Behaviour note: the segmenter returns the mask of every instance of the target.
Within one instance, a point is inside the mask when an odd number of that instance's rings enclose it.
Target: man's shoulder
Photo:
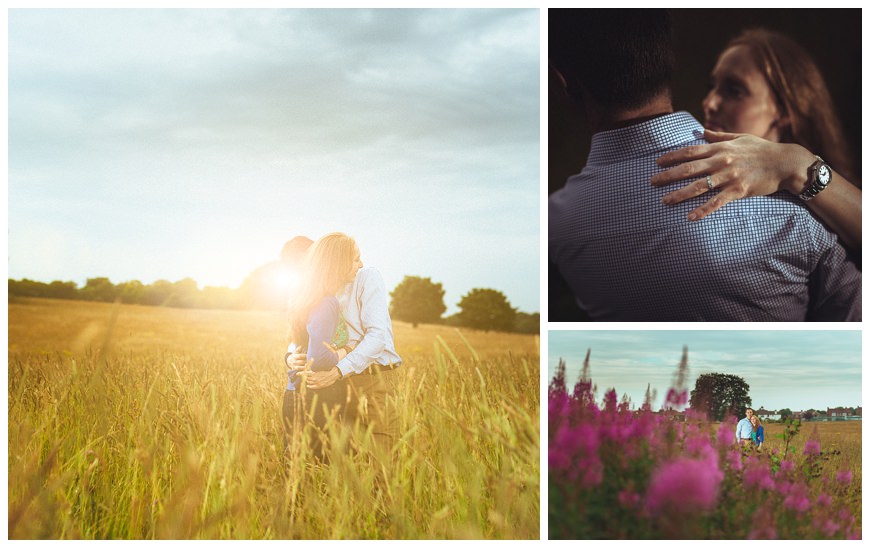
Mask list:
[[[355,280],[355,285],[361,287],[372,284],[378,284],[383,285],[384,282],[381,273],[375,267],[365,266],[358,271]]]
[[[373,293],[385,292],[386,288],[384,280],[379,270],[373,267],[365,266],[358,271],[353,283],[349,287],[347,291],[347,295],[353,295],[353,298],[358,299],[363,298],[364,295],[372,295]]]

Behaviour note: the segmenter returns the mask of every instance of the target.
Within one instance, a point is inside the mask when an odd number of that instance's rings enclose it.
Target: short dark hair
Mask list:
[[[662,9],[548,9],[549,60],[566,80],[568,94],[579,101],[581,87],[601,106],[618,108],[636,108],[644,105],[661,93],[668,92],[675,64],[672,36],[672,26],[669,11]]]

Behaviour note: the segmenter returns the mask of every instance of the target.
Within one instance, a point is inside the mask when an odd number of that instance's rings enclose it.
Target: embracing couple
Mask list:
[[[764,429],[758,416],[754,414],[753,408],[747,408],[745,412],[746,417],[739,421],[736,428],[735,435],[737,442],[742,445],[750,445],[754,447],[760,448],[764,441]]]
[[[549,197],[549,256],[589,319],[603,321],[861,321],[861,271],[855,260],[861,252],[861,190],[856,186],[852,160],[821,71],[799,44],[782,34],[762,29],[748,29],[726,45],[710,74],[710,89],[703,102],[704,126],[686,112],[675,111],[669,87],[675,64],[670,15],[666,10],[549,9],[549,61],[566,94],[582,106],[593,134],[585,168]]]
[[[379,272],[373,268],[363,266],[359,249],[354,239],[342,233],[330,233],[314,242],[304,237],[297,237],[285,244],[281,260],[298,264],[299,277],[288,302],[289,337],[290,345],[285,358],[288,368],[288,383],[285,391],[282,415],[286,441],[299,434],[304,424],[312,423],[315,428],[310,444],[315,458],[322,458],[328,453],[323,442],[328,438],[324,429],[330,420],[351,425],[357,422],[371,428],[376,443],[385,451],[391,450],[396,437],[396,415],[392,408],[396,382],[396,369],[402,362],[395,350],[385,284]]]

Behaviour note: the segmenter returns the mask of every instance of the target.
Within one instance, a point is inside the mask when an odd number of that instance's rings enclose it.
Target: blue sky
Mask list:
[[[379,268],[390,290],[406,275],[421,275],[444,285],[449,313],[472,287],[502,290],[514,306],[526,312],[539,311],[539,15],[534,10],[13,10],[9,14],[9,277],[84,282],[88,277],[107,276],[113,281],[194,278],[201,285],[238,286],[253,269],[276,258],[283,242],[298,233],[314,238],[339,229],[357,238],[364,262]]]
[[[581,370],[586,351],[591,348],[590,367],[592,381],[598,386],[600,398],[606,388],[616,388],[618,395],[627,394],[638,407],[642,403],[648,382],[657,393],[656,405],[662,403],[678,366],[684,345],[688,345],[689,389],[701,374],[715,372],[738,375],[749,384],[753,405],[770,410],[788,408],[792,410],[861,405],[861,331],[804,330],[772,331],[765,330],[621,331],[549,331],[548,380],[552,377],[560,357],[566,361],[567,380],[571,386],[575,383]]]

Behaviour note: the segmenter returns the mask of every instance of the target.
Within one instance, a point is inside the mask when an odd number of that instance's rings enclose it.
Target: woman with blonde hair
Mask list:
[[[296,348],[303,348],[307,353],[308,369],[313,372],[330,370],[352,350],[347,345],[348,338],[347,329],[342,317],[336,294],[354,279],[362,264],[358,247],[352,238],[342,233],[330,233],[315,242],[303,258],[300,281],[289,302],[289,322],[290,356]],[[305,373],[290,369],[288,373],[288,384],[285,392],[283,410],[285,433],[290,436],[297,428],[303,412],[310,413],[315,426],[321,429],[325,426],[329,413],[340,412],[347,399],[347,386],[342,381],[318,390],[305,390],[303,386]],[[322,444],[316,435],[311,444],[315,454],[318,458],[322,451]]]
[[[670,169],[653,177],[651,183],[658,187],[689,178],[697,179],[690,184],[663,197],[664,204],[674,204],[710,192],[708,201],[689,213],[689,221],[699,220],[733,200],[771,194],[781,191],[801,200],[838,237],[846,248],[861,252],[861,194],[848,147],[823,75],[807,52],[787,36],[765,29],[746,30],[729,42],[719,57],[711,75],[710,90],[702,102],[705,118],[705,138],[710,144],[691,146],[663,155],[657,163]]]

